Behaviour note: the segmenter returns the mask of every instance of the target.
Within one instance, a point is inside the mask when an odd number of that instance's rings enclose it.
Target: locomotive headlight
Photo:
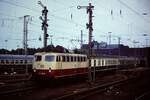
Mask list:
[[[34,69],[33,72],[36,72],[36,69]]]
[[[36,70],[37,69],[33,68],[33,72],[36,72]]]
[[[51,68],[49,66],[49,72],[51,72]]]

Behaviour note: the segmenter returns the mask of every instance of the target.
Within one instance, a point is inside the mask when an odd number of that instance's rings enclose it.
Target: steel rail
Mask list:
[[[27,88],[20,88],[13,90],[6,91],[2,92],[0,92],[0,95],[5,95],[14,94],[20,92],[31,90],[35,88],[36,87],[29,87]]]
[[[150,93],[150,91],[146,92],[143,94],[135,98],[135,100],[143,100],[144,96],[149,95]]]
[[[17,93],[25,91],[31,90],[37,87],[33,82],[30,82],[26,83],[22,83],[8,84],[0,86],[0,91],[1,89],[0,93],[0,96],[8,95]]]
[[[93,86],[79,90],[80,91],[73,91],[72,93],[61,96],[53,99],[51,100],[80,100],[88,96],[95,94],[95,93],[104,91],[108,88],[112,86],[118,86],[122,84],[124,84],[124,82],[126,82],[130,80],[135,79],[133,76],[132,78],[126,79],[121,80],[117,81],[104,84],[103,85]]]

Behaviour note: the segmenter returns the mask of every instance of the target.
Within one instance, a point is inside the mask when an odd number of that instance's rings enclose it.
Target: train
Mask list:
[[[126,57],[120,56],[122,57],[118,57],[112,56],[114,57],[109,56],[93,57],[89,60],[87,56],[87,55],[82,54],[62,53],[43,52],[39,52],[34,55],[18,55],[4,54],[0,54],[0,75],[5,75],[20,74],[24,74],[27,72],[31,74],[33,74],[33,76],[40,76],[45,77],[49,79],[63,78],[64,77],[82,75],[87,75],[88,73],[89,63],[90,65],[92,70],[95,69],[96,71],[97,72],[102,70],[103,69],[114,69],[130,67],[137,66],[144,66],[145,62],[145,59],[138,58],[132,57]]]
[[[116,68],[122,67],[123,68],[131,66],[131,67],[140,65],[140,59],[133,57],[98,57],[94,57],[89,60],[87,56],[88,55],[80,54],[62,53],[56,53],[40,52],[42,53],[37,53],[34,55],[33,72],[34,76],[38,76],[47,78],[51,79],[55,79],[67,77],[81,75],[87,75],[88,73],[89,63],[91,67],[92,70],[94,68],[96,71],[97,72],[103,69]]]
[[[30,73],[32,73],[32,68],[34,56],[32,55],[18,55],[4,54],[0,54],[0,75],[6,75],[19,74],[23,74],[27,71]]]

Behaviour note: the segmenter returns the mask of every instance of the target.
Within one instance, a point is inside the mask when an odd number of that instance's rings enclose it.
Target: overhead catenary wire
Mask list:
[[[30,10],[36,12],[40,12],[37,10],[32,8],[32,9],[23,5],[11,2],[5,0],[4,2],[4,0],[0,0],[1,3],[6,3],[14,6],[19,7]]]
[[[30,8],[19,4],[20,3],[16,4],[11,2],[5,1],[1,0],[3,1],[0,1],[1,2],[10,4],[16,6],[21,7],[26,9],[31,10],[35,12],[39,12],[38,13],[40,12],[38,10],[34,10]],[[138,15],[141,16],[140,14],[126,4],[124,3],[120,0],[118,0],[118,1],[129,9],[131,10]],[[61,17],[56,16],[53,14],[54,15],[50,15],[52,16],[62,20],[64,20],[68,22],[72,22],[70,21],[69,21],[64,18],[59,18]],[[55,0],[51,0],[54,1],[57,3],[61,4],[63,4]],[[73,22],[72,23],[76,24],[78,23]],[[85,1],[84,0],[84,2],[85,2]],[[72,7],[73,7],[73,6],[72,5]],[[142,16],[142,18],[143,18],[143,17]],[[81,26],[82,25],[80,25],[80,26]],[[78,25],[79,25],[79,24],[78,24]]]
[[[147,23],[149,23],[150,21],[144,18],[144,16],[141,16],[143,15],[139,13],[127,4],[126,4],[122,1],[120,0],[116,0],[120,2],[118,3],[122,3],[120,4],[124,6],[131,11],[137,16],[139,17]],[[122,20],[124,19],[118,20],[118,19],[117,17],[116,20],[114,20],[122,24],[122,22],[126,25],[130,24],[128,23],[125,21]],[[123,12],[121,8],[119,11],[118,9],[118,12],[121,18],[122,17],[123,17],[124,12]],[[136,26],[139,31],[143,31],[147,33],[145,30],[140,27],[136,25],[135,28]],[[111,13],[112,9],[110,12],[110,16],[113,12],[112,11]],[[99,5],[103,5],[98,2],[97,3]],[[100,15],[101,17],[101,14],[97,13],[99,17]],[[104,9],[104,6],[103,7]],[[103,33],[104,33],[104,32],[103,31]]]
[[[53,18],[55,18],[55,20],[66,21],[64,22],[70,23],[74,25],[77,25],[78,28],[84,28],[87,26],[85,24],[86,22],[82,24],[79,24],[77,21],[73,20],[68,19],[71,17],[67,18],[63,17],[55,14],[55,12],[50,14],[49,15]],[[24,4],[19,1],[13,0],[16,2],[8,3],[15,6],[30,10],[31,10],[37,13],[40,13],[39,9],[37,12],[33,10],[32,9],[32,8],[22,5]],[[73,5],[73,7],[72,4],[68,6],[68,4],[60,2],[59,0],[51,0],[54,1],[58,1],[55,3],[58,3],[66,8],[62,9],[60,9],[59,11],[59,9],[57,10],[56,8],[56,13],[58,10],[59,13],[60,10],[63,11],[64,10],[65,12],[67,8],[70,9],[71,5],[73,8],[75,7],[77,7]],[[30,27],[39,27],[39,31],[41,28],[41,24],[40,23],[36,23],[36,21],[35,21],[30,24],[34,25]],[[95,27],[94,29],[94,33],[96,33],[97,31],[97,33],[101,32],[102,33],[106,33],[107,35],[107,32],[101,31],[104,29],[99,29],[99,27]],[[61,25],[57,27],[56,26],[54,30],[58,30],[59,27],[60,29],[62,25]],[[67,30],[68,30],[67,27],[62,27]],[[92,2],[95,1],[96,2],[95,0],[91,0]],[[7,2],[12,2],[8,0]],[[53,25],[53,24],[49,24],[50,25],[54,26]],[[97,1],[98,4],[100,2],[98,1]],[[70,15],[72,12],[69,10],[70,11]],[[49,30],[52,30],[50,27]],[[60,32],[60,33],[64,33],[62,32],[64,31]],[[22,6],[17,6],[20,5]],[[1,0],[3,1],[5,0]],[[13,4],[15,3],[15,5]],[[37,15],[36,17],[38,17]],[[49,22],[51,23],[51,21]]]
[[[68,19],[58,16],[57,16],[54,14],[50,12],[50,14],[49,15],[57,19],[65,21],[79,26],[84,27],[86,26],[84,25],[82,25],[74,21],[72,21]],[[28,7],[18,4],[12,3],[13,2],[4,1],[0,1],[1,2],[5,3],[19,7],[23,8],[34,11],[34,12],[38,12],[39,14],[39,11],[38,10],[34,10]],[[16,17],[15,15],[14,17]]]
[[[78,23],[74,21],[72,21],[68,19],[58,16],[57,16],[54,14],[50,12],[50,14],[49,15],[57,19],[65,21],[79,26],[85,27],[85,26]],[[18,4],[12,3],[13,2],[4,1],[0,1],[1,2],[5,3],[19,7],[23,8],[34,11],[34,12],[38,12],[39,14],[39,11],[38,10],[34,10],[28,7]],[[17,16],[12,16],[15,17]],[[8,14],[8,16],[9,16],[9,15]]]
[[[57,16],[53,14],[51,16],[57,19],[65,21],[79,26],[82,27],[86,28],[85,27],[85,25],[78,24],[77,22],[69,20],[65,18]],[[29,7],[21,6],[23,5],[15,4],[7,1],[4,3],[6,3],[16,6],[21,7],[26,9],[31,10]],[[33,23],[31,24],[35,26],[35,24],[34,25]],[[39,25],[36,24],[37,27]],[[33,10],[32,9],[32,11],[33,11]],[[34,9],[34,11],[35,11],[35,10]],[[64,32],[63,31],[63,33],[64,33]]]
[[[15,6],[21,7],[26,9],[31,10],[30,8],[24,6],[20,6],[20,5],[8,2],[4,2]],[[64,19],[66,18],[60,18],[59,16],[59,19],[64,20],[68,22],[69,20]],[[56,16],[52,15],[52,16],[56,18]],[[19,17],[13,16],[14,17],[18,18]],[[10,17],[9,14],[8,16]],[[73,23],[76,24],[78,23]],[[36,25],[38,26],[37,23]],[[58,17],[57,16],[57,18],[58,18]],[[71,21],[70,20],[70,22],[71,22]],[[33,24],[33,23],[32,22],[32,24]],[[35,25],[35,24],[34,23],[34,25]],[[39,26],[40,26],[40,25],[39,24]],[[64,33],[64,32],[63,31],[63,33]]]
[[[117,0],[118,2],[127,8],[134,13],[141,18],[147,23],[147,21],[150,25],[150,20],[145,19],[142,15],[143,14],[141,14],[131,7],[127,4],[120,0]]]

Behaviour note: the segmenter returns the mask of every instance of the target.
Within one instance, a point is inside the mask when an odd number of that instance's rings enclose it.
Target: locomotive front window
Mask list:
[[[36,56],[35,57],[35,61],[41,61],[42,60],[42,56],[38,55]]]
[[[45,56],[45,61],[54,61],[54,58],[56,57],[49,55],[51,56]]]

